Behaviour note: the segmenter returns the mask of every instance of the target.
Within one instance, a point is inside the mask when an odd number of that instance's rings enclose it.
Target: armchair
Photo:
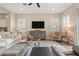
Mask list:
[[[60,39],[60,32],[52,32],[51,35],[52,39],[56,41],[59,41]]]

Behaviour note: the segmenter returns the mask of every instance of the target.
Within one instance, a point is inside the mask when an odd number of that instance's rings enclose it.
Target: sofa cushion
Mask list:
[[[74,45],[73,48],[72,48],[74,53],[79,56],[79,45]]]
[[[2,53],[5,52],[6,48],[2,46],[0,46],[0,56],[4,54]]]
[[[72,51],[65,51],[67,52],[62,52],[67,56],[76,56],[74,52]]]
[[[13,47],[6,50],[4,53],[3,56],[20,56],[20,55],[24,55],[26,52],[23,51],[26,51],[26,49],[23,48],[27,48],[26,43],[25,44],[19,43],[13,46]],[[23,52],[23,53],[22,53]]]
[[[56,56],[65,56],[65,54],[56,47],[52,46],[51,49],[53,49],[51,50],[55,52]]]

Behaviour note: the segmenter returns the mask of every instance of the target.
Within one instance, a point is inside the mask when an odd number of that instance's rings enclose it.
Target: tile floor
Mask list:
[[[51,41],[40,41],[40,47],[43,46],[54,46],[59,47],[57,48],[61,50],[61,48],[63,52],[66,51],[72,51],[72,45],[67,44],[59,42]],[[32,44],[33,42],[32,46],[35,42],[33,41]]]

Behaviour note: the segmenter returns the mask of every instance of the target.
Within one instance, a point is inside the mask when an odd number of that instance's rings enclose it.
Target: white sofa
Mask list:
[[[14,33],[13,34],[9,32],[0,32],[0,55],[1,55],[7,50],[12,47],[18,43],[19,43],[22,38],[22,34]]]
[[[8,32],[4,33],[0,33],[0,47],[2,47],[9,48],[17,43],[22,39],[22,35],[21,34],[17,34],[17,33],[12,34]]]

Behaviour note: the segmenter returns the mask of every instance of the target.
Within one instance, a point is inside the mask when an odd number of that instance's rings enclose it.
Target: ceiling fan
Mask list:
[[[28,3],[23,3],[24,6],[28,6],[26,5],[31,6],[33,4],[34,4],[34,3],[29,3],[27,4]],[[38,8],[40,8],[40,4],[38,3],[36,3],[35,4],[36,4]]]

